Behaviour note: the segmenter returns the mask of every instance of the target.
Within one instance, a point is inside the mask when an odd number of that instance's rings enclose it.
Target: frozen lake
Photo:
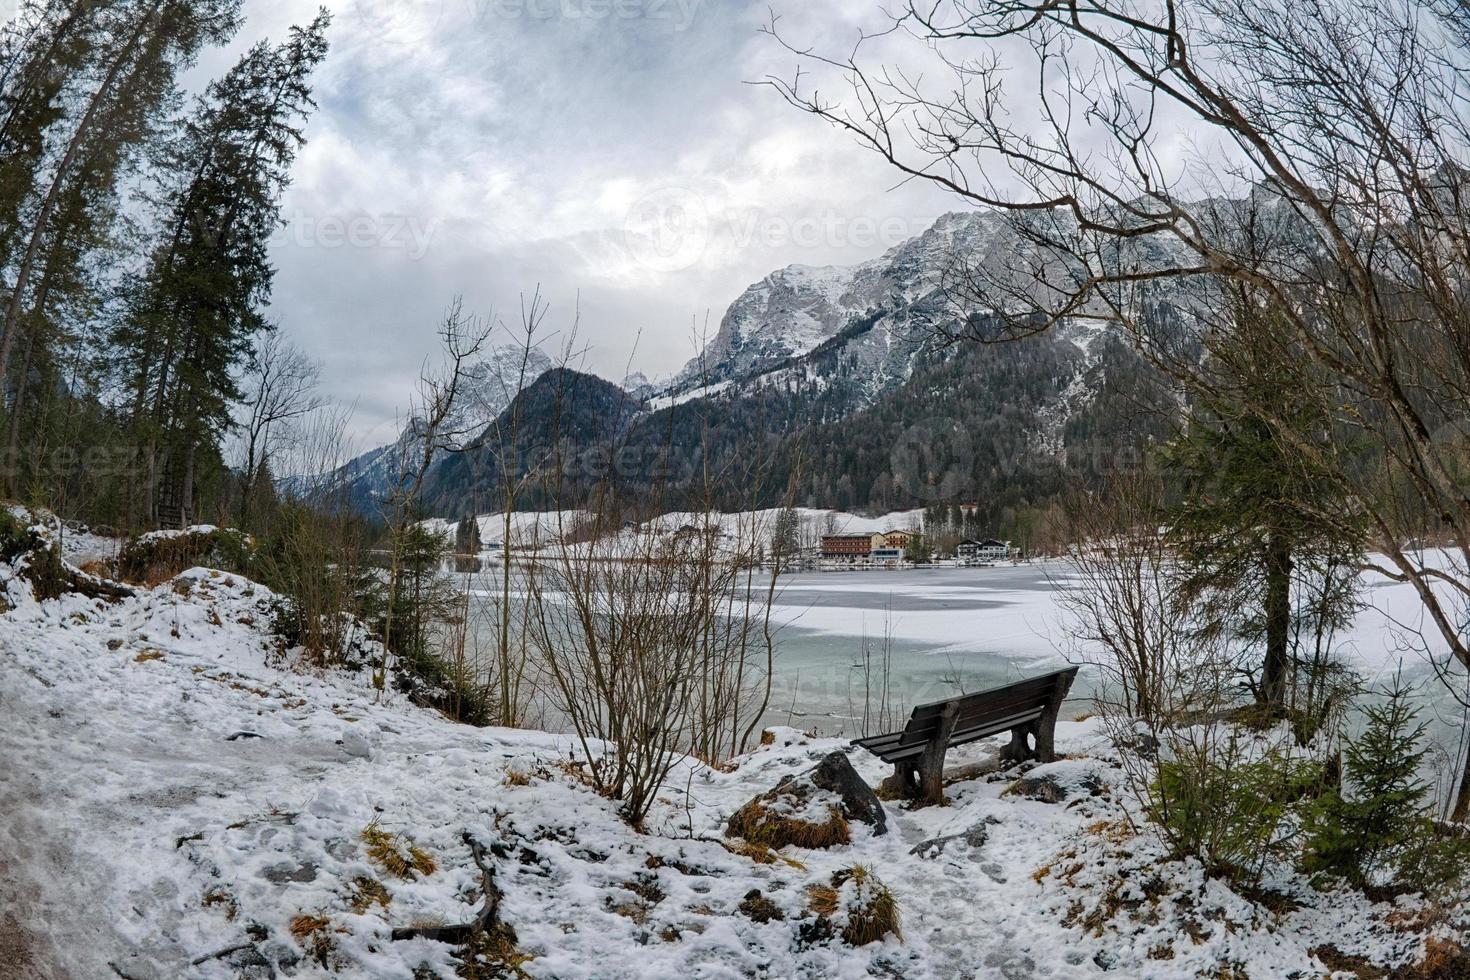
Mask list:
[[[978,690],[1065,665],[1058,629],[1058,612],[1052,578],[1061,568],[1041,565],[803,573],[782,578],[772,617],[779,627],[773,703],[766,720],[850,735],[860,720],[865,678],[879,669],[887,645],[890,702],[904,709],[962,691]],[[1074,715],[1086,709],[1087,683],[1080,679],[1069,707]],[[865,672],[865,646],[872,669]]]
[[[875,728],[886,648],[888,681],[887,701],[899,727],[912,705],[1015,680],[1065,665],[1067,648],[1057,590],[1065,587],[1065,567],[1058,562],[1011,566],[800,573],[781,577],[771,619],[777,630],[772,701],[761,721],[850,736],[862,734],[866,691],[870,730]],[[1421,651],[1425,644],[1443,656],[1443,644],[1427,629],[1419,601],[1409,586],[1366,574],[1362,599],[1366,607],[1338,644],[1340,655],[1357,669],[1371,689],[1389,683],[1397,671],[1419,689],[1421,709],[1443,763],[1460,752],[1458,739],[1465,736],[1464,713],[1455,696],[1439,681]],[[1084,668],[1063,713],[1072,717],[1091,710],[1092,680]],[[494,590],[498,574],[494,565],[473,579],[475,590]],[[1470,683],[1457,671],[1458,696],[1470,703]]]

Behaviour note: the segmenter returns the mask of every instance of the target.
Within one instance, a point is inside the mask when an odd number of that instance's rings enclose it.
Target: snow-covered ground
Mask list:
[[[1345,893],[1318,893],[1281,868],[1268,874],[1274,912],[1206,879],[1194,864],[1164,862],[1161,847],[1140,823],[1096,723],[1064,723],[1058,735],[1066,759],[1042,768],[1075,791],[1060,805],[1005,792],[1016,774],[971,773],[948,786],[949,806],[911,810],[888,804],[889,834],[877,836],[855,823],[853,843],[823,851],[789,848],[776,863],[760,864],[721,845],[723,823],[740,804],[847,743],[781,728],[770,743],[718,770],[688,759],[675,768],[642,833],[635,833],[566,766],[574,748],[564,735],[460,726],[371,687],[368,672],[308,670],[268,635],[269,592],[241,578],[201,569],[115,605],[74,595],[41,604],[4,568],[8,612],[0,625],[0,912],[12,960],[38,976],[165,978],[266,976],[453,977],[453,948],[424,939],[392,941],[391,928],[467,922],[478,910],[480,877],[462,835],[509,848],[496,863],[504,920],[516,930],[524,974],[539,977],[1065,977],[1324,976],[1329,972],[1311,950],[1327,943],[1390,965],[1418,954],[1424,941],[1410,914]],[[894,890],[903,916],[902,936],[860,947],[810,937],[807,887],[860,863]],[[367,852],[369,827],[428,858],[410,877],[394,875]],[[758,923],[740,905],[757,888],[784,917]],[[952,752],[950,766],[994,762],[993,740]],[[886,774],[877,760],[856,749],[849,758],[871,784]],[[920,849],[920,842],[955,833],[968,837]]]

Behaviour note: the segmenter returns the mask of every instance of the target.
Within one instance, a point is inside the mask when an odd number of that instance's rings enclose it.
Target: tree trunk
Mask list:
[[[1292,558],[1290,546],[1280,536],[1273,533],[1268,539],[1266,547],[1266,594],[1265,598],[1266,654],[1261,677],[1260,694],[1263,704],[1275,708],[1285,707],[1289,673],[1289,644],[1291,613],[1291,588]]]
[[[1457,823],[1470,823],[1470,739],[1466,739],[1465,755],[1460,768],[1460,782],[1453,806],[1450,812],[1450,821]]]
[[[139,21],[131,37],[111,65],[107,74],[91,99],[58,165],[51,184],[36,214],[27,247],[19,264],[0,332],[0,380],[7,376],[9,359],[27,291],[51,217],[80,151],[99,117],[99,111],[111,98],[114,87],[125,66],[131,61],[134,50],[148,27],[153,24],[161,2],[155,4]]]

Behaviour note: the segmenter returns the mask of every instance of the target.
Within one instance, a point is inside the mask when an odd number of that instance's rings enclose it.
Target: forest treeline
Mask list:
[[[45,505],[92,522],[134,529],[237,516],[262,460],[228,466],[223,446],[242,406],[262,393],[243,389],[275,327],[265,312],[274,279],[267,246],[281,223],[281,199],[312,108],[311,74],[327,54],[325,9],[278,41],[253,43],[229,70],[189,97],[179,81],[204,51],[233,42],[242,27],[241,0],[27,0],[0,35],[0,430],[0,495]]]

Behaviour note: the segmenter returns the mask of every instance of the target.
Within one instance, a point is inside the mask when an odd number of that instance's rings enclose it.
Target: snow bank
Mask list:
[[[1291,900],[1274,914],[1163,855],[1157,842],[1128,825],[1127,795],[1095,724],[1060,725],[1059,748],[1081,760],[1057,768],[1098,774],[1097,791],[1055,805],[1006,793],[1015,775],[974,775],[949,785],[950,805],[910,811],[888,804],[889,832],[823,851],[790,850],[762,864],[722,844],[721,827],[739,805],[846,743],[782,729],[763,747],[718,771],[688,759],[676,767],[641,835],[575,776],[570,738],[548,733],[464,727],[373,689],[367,673],[302,671],[267,633],[269,592],[237,576],[193,568],[170,583],[113,604],[72,596],[46,603],[23,599],[0,622],[0,755],[16,763],[0,769],[0,845],[10,913],[37,938],[33,952],[78,977],[209,978],[267,975],[409,978],[454,976],[454,949],[425,939],[391,941],[392,927],[467,922],[478,908],[479,875],[461,835],[507,847],[496,872],[527,975],[538,977],[1084,977],[1189,977],[1230,967],[1254,977],[1325,974],[1310,950],[1326,942],[1392,964],[1417,953],[1424,937],[1386,925],[1388,909],[1351,895],[1316,893],[1279,868],[1269,884]],[[903,935],[854,949],[837,939],[813,939],[807,887],[855,865],[867,867],[893,890],[903,915]],[[370,828],[393,846],[428,858],[407,876],[387,871],[363,837]],[[988,740],[951,753],[950,766],[993,761],[999,743]],[[877,759],[855,750],[851,761],[871,784],[886,774]],[[921,841],[964,834],[949,846],[912,853]],[[746,897],[756,888],[769,903],[753,918]],[[292,922],[324,922],[310,938]]]

